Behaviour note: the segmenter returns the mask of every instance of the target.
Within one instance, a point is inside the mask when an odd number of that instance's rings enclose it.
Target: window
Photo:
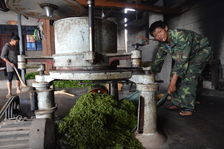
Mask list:
[[[125,16],[124,20],[124,24],[125,30],[124,29],[125,39],[125,51],[128,52],[128,32],[127,28],[128,24],[127,25],[128,21],[128,20]],[[134,9],[126,8],[124,10],[125,15],[126,14],[130,11],[133,11],[131,12],[136,11]]]
[[[42,40],[38,39],[35,39],[34,32],[36,28],[35,26],[27,26],[26,29],[26,50],[29,51],[33,51],[42,50]]]

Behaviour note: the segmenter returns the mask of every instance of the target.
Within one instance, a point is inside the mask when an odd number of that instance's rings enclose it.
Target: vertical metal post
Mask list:
[[[17,22],[18,30],[18,35],[20,39],[19,44],[19,51],[20,55],[24,55],[25,53],[24,49],[23,48],[23,42],[22,31],[21,18],[21,14],[17,14],[17,20],[18,24]],[[21,69],[21,76],[23,81],[25,82],[25,76],[26,70],[25,69]]]
[[[118,90],[118,82],[117,81],[113,81],[109,84],[110,86],[109,87],[110,91],[110,95],[114,96],[114,99],[117,100],[119,99]]]
[[[50,89],[50,84],[46,82],[34,82],[36,83],[32,83],[32,87],[34,87],[36,91],[37,95],[37,110],[35,110],[35,114],[36,118],[45,118],[54,119],[54,115],[56,108],[54,96],[54,91],[51,87]]]
[[[88,16],[89,32],[89,41],[90,51],[93,52],[95,51],[94,42],[95,38],[94,40],[94,14],[95,0],[88,0]]]
[[[142,132],[142,134],[139,134],[136,137],[142,144],[144,148],[149,148],[151,149],[156,148],[160,148],[164,147],[165,142],[166,138],[157,131],[157,112],[155,98],[155,93],[158,89],[158,85],[155,81],[154,75],[149,75],[135,74],[137,75],[132,75],[131,81],[135,82],[137,86],[137,90],[140,91],[140,104],[142,104],[138,107],[142,107],[139,111],[139,123],[138,123],[140,127],[138,127],[140,133]]]

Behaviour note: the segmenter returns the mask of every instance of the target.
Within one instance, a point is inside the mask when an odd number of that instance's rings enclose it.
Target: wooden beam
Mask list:
[[[42,39],[42,43],[43,47],[42,54],[44,56],[53,56],[51,55],[55,54],[54,34],[54,30],[52,25],[50,25],[50,20],[46,19],[40,19],[41,22],[43,22],[43,26],[44,38]],[[46,69],[45,67],[47,74],[53,67],[53,65],[48,63],[45,63]]]
[[[133,4],[129,3],[119,2],[104,0],[95,0],[95,6],[98,7],[106,7],[123,8],[131,8],[139,10],[151,11],[156,13],[169,14],[175,14],[180,12],[180,9],[174,8],[167,8],[163,7],[153,6],[138,4]],[[86,6],[87,4],[87,0],[75,0],[82,5]]]

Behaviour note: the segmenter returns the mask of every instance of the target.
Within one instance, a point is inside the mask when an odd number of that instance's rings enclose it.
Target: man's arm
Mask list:
[[[153,73],[157,73],[161,71],[163,64],[167,54],[166,52],[162,50],[162,47],[159,47],[159,48],[154,61],[153,62],[152,67],[151,65],[151,69]]]
[[[168,91],[167,89],[168,94],[170,94],[176,91],[176,83],[178,79],[178,75],[177,74],[173,74],[172,78],[171,79],[170,83],[168,87]]]
[[[172,70],[172,77],[169,85],[168,88],[167,92],[170,94],[176,91],[176,83],[179,77],[184,77],[188,69],[189,63],[189,59],[192,48],[192,37],[188,35],[189,36],[180,35],[180,39],[179,37],[181,47],[177,47],[181,50],[176,51],[176,53],[173,57],[175,58],[175,63]]]
[[[2,60],[6,63],[7,63],[13,67],[16,66],[14,64],[10,62],[7,58],[8,52],[8,47],[6,46],[4,46],[2,50],[1,57]]]
[[[7,63],[13,67],[14,67],[16,66],[7,59],[6,58],[2,58],[3,61]]]

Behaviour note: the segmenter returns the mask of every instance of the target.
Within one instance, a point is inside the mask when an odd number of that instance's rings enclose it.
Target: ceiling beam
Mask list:
[[[102,0],[95,0],[95,6],[98,7],[106,7],[123,8],[132,8],[138,10],[150,11],[152,12],[166,14],[176,14],[180,12],[180,9],[174,8],[169,8],[154,6],[145,5],[141,4],[136,4],[121,2],[114,1]],[[86,6],[87,4],[87,0],[75,0],[82,5]]]

